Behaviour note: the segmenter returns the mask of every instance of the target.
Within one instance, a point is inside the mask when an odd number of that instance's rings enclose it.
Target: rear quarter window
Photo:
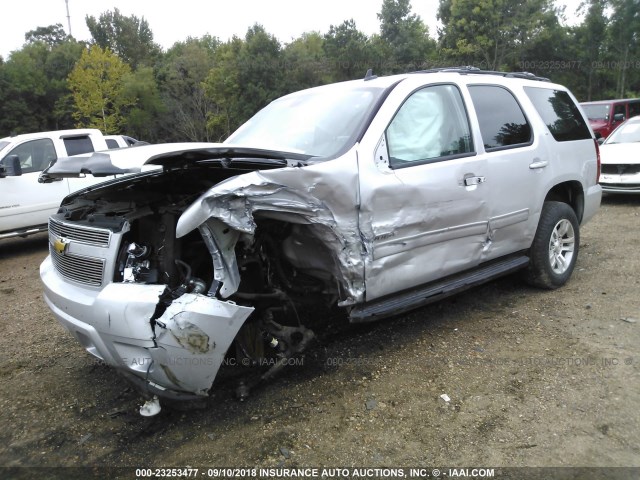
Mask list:
[[[579,110],[567,92],[548,88],[529,87],[525,87],[524,90],[555,140],[560,142],[577,140],[590,139],[591,134]]]
[[[87,136],[79,136],[75,137],[62,138],[69,156],[81,154],[86,153],[94,152],[94,148],[91,139]]]

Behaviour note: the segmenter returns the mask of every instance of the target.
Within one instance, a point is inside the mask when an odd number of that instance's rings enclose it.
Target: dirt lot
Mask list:
[[[229,387],[218,390],[207,409],[183,412],[166,408],[155,418],[143,418],[137,413],[141,400],[111,368],[96,363],[55,320],[43,303],[37,268],[47,252],[46,236],[0,242],[0,380],[0,466],[56,466],[101,465],[145,467],[180,466],[254,467],[349,466],[640,466],[640,253],[640,197],[606,197],[596,218],[582,230],[582,246],[575,273],[568,285],[558,291],[541,291],[523,285],[516,277],[508,277],[394,320],[352,328],[325,340],[300,366],[291,366],[287,372],[242,403],[235,400]]]

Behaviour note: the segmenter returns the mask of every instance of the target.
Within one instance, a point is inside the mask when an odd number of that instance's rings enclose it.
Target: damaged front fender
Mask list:
[[[364,257],[366,249],[359,234],[356,205],[357,185],[353,168],[332,174],[336,184],[318,183],[323,174],[314,171],[314,167],[299,168],[287,168],[270,171],[256,171],[231,178],[216,185],[199,197],[179,218],[176,229],[177,238],[185,236],[194,229],[199,228],[214,259],[215,280],[223,284],[219,295],[224,299],[236,292],[239,284],[239,278],[233,254],[234,237],[228,234],[230,230],[253,235],[256,230],[256,216],[296,224],[308,225],[316,238],[326,246],[333,256],[336,266],[335,277],[341,283],[344,294],[341,305],[356,304],[364,298]]]

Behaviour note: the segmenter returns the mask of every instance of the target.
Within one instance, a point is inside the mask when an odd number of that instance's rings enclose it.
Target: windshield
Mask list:
[[[299,153],[326,158],[334,157],[353,144],[373,108],[384,89],[363,86],[349,88],[343,84],[338,84],[304,91],[276,100],[259,112],[228,138],[225,142],[249,147]]]
[[[609,121],[610,104],[595,104],[589,105],[581,104],[582,107],[589,120],[594,121]]]
[[[605,142],[605,144],[623,143],[627,143],[640,142],[640,121],[634,121],[632,122],[628,122],[622,125],[617,129],[609,136]]]

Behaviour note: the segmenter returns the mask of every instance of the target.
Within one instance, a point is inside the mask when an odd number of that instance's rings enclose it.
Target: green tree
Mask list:
[[[350,19],[345,21],[338,26],[331,25],[328,32],[324,37],[323,47],[332,71],[333,81],[339,81],[350,80],[363,77],[368,69],[373,67],[374,60],[368,37],[357,28],[354,20]]]
[[[604,85],[602,83],[604,79],[601,69],[597,67],[603,63],[606,45],[607,19],[604,14],[607,0],[589,0],[583,5],[587,10],[583,23],[573,29],[574,41],[570,43],[574,45],[576,56],[579,62],[581,72],[584,77],[582,82],[575,86],[575,94],[588,101],[593,100],[594,88],[602,89]]]
[[[324,42],[323,36],[318,32],[308,32],[303,34],[284,47],[283,54],[283,62],[285,70],[285,91],[290,92],[312,87],[331,82],[330,74],[330,70],[323,46]]]
[[[122,79],[123,83],[122,96],[134,103],[127,108],[122,107],[124,120],[118,133],[124,133],[149,142],[156,143],[160,140],[159,132],[161,123],[161,119],[165,109],[152,67],[140,67],[137,71],[126,74]]]
[[[99,46],[103,49],[109,49],[135,70],[141,65],[153,66],[160,52],[160,47],[154,43],[152,31],[144,17],[140,19],[134,15],[126,17],[116,7],[113,12],[109,11],[102,13],[97,20],[92,16],[86,16],[86,23],[92,37],[94,44]]]
[[[282,54],[280,42],[273,35],[268,33],[262,25],[256,24],[248,29],[243,47],[240,51],[238,59],[239,75],[239,84],[241,88],[242,99],[239,110],[243,122],[269,103],[284,93],[283,84],[284,75]]]
[[[388,56],[396,66],[392,69],[396,72],[404,72],[423,68],[429,58],[433,56],[436,45],[435,40],[430,38],[428,28],[417,14],[411,13],[410,0],[383,0],[381,11],[377,16],[380,21],[380,38],[387,48]]]
[[[66,79],[76,62],[80,58],[83,46],[70,37],[54,44],[33,38],[33,42],[27,44],[20,50],[13,52],[7,61],[1,66],[3,86],[0,90],[0,132],[11,132],[22,133],[71,127],[74,123],[70,112],[65,106],[68,94]]]
[[[44,27],[38,27],[34,30],[29,31],[25,35],[25,40],[27,44],[38,42],[43,42],[51,48],[64,42],[67,38],[67,36],[62,25],[58,22],[57,24]]]
[[[165,138],[175,141],[214,141],[212,128],[208,124],[209,118],[217,113],[218,109],[214,102],[205,95],[204,81],[215,63],[215,55],[220,43],[216,38],[207,35],[200,38],[189,38],[183,42],[178,42],[163,55],[162,62],[157,65],[160,92],[166,108],[164,114],[165,120],[162,126]]]
[[[549,14],[554,15],[551,0],[528,0],[524,2],[513,0],[440,0],[438,16],[443,25],[440,31],[440,47],[443,55],[465,64],[471,64],[492,70],[517,68],[518,60],[522,58],[522,52],[530,42],[534,42],[537,36],[544,28],[545,20]]]
[[[130,67],[108,49],[103,49],[95,45],[84,51],[76,66],[70,74],[68,81],[74,99],[75,109],[73,116],[77,121],[77,127],[84,127],[99,128],[106,134],[112,134],[119,133],[121,128],[126,122],[123,114],[127,109],[135,104],[135,99],[127,95],[125,89],[125,78],[131,71]]]
[[[614,67],[616,81],[614,97],[622,98],[640,93],[640,72],[636,65],[640,56],[640,0],[609,0],[613,10],[611,18],[609,46],[611,55],[610,62]]]
[[[217,110],[209,115],[208,126],[217,140],[222,140],[260,109],[285,92],[282,49],[278,40],[260,25],[256,24],[248,29],[244,41],[236,37],[217,48],[215,59],[215,67],[211,69],[204,84],[206,96],[215,104]]]
[[[243,41],[239,38],[234,36],[231,40],[227,41],[218,48],[215,55],[215,67],[210,70],[203,84],[205,91],[206,98],[212,102],[214,109],[208,113],[207,128],[215,141],[221,141],[228,137],[243,120],[242,116],[239,110],[239,104],[241,100],[240,75],[240,70],[238,66],[238,60],[240,52],[244,47]]]

